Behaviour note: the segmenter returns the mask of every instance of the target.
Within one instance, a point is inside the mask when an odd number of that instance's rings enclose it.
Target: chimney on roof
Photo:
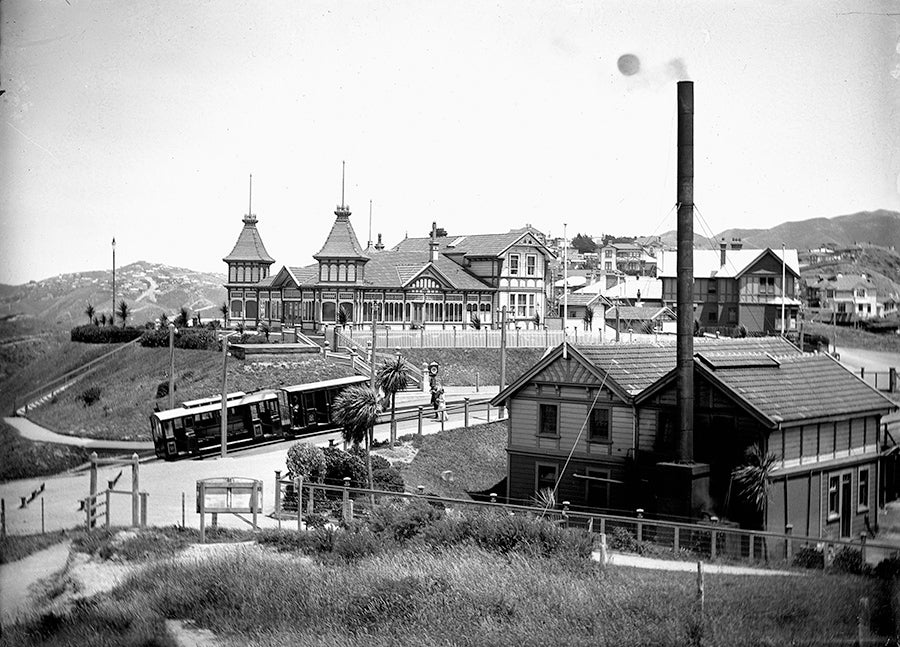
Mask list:
[[[435,262],[438,256],[438,252],[437,231],[436,222],[432,223],[431,239],[429,244],[430,254],[430,261]]]
[[[676,385],[679,415],[679,439],[677,457],[681,463],[693,463],[694,405],[694,375],[693,340],[694,326],[693,303],[693,191],[694,161],[693,120],[694,106],[693,83],[688,81],[678,81],[677,86],[677,227],[676,280],[677,311],[676,360]]]
[[[723,267],[726,265],[726,257],[727,243],[724,237],[720,242],[720,266]]]
[[[731,244],[731,248],[734,250],[741,250],[743,245],[741,238],[732,238]]]
[[[378,232],[377,237],[377,242],[374,247],[376,251],[381,251],[384,249],[384,245],[382,242],[382,234]]]

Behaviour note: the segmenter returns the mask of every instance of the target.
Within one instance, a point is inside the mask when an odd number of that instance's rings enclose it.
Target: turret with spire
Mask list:
[[[361,281],[363,277],[365,264],[369,259],[365,251],[361,246],[350,222],[351,212],[345,201],[345,165],[342,161],[342,174],[341,203],[334,212],[336,217],[334,223],[322,248],[312,257],[319,262],[319,282],[342,283]]]

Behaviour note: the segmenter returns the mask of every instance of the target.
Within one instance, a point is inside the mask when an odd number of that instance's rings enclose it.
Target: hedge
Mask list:
[[[174,347],[182,349],[192,349],[217,351],[221,348],[215,331],[205,328],[183,328],[178,331],[174,338]],[[168,329],[162,329],[156,330],[147,330],[141,335],[140,344],[146,347],[169,347],[169,334]]]
[[[131,327],[124,328],[113,326],[81,325],[71,329],[70,335],[71,341],[85,343],[96,343],[100,344],[109,343],[122,343],[131,341],[141,336],[144,330]]]

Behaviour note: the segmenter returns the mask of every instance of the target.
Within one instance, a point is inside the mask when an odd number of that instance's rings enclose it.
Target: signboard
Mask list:
[[[197,513],[262,513],[262,481],[253,479],[237,477],[200,479],[196,484],[197,492]]]

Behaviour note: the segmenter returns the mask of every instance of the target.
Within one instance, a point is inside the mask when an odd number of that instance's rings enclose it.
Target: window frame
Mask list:
[[[611,407],[603,406],[594,406],[589,409],[588,416],[588,442],[593,444],[612,445],[611,433],[612,413]],[[606,412],[606,433],[605,438],[601,437],[595,437],[594,430],[594,412]]]
[[[510,253],[509,258],[509,275],[520,275],[520,254],[516,253]]]
[[[537,494],[541,491],[541,483],[540,474],[541,468],[551,468],[553,472],[553,485],[555,486],[559,478],[559,465],[556,463],[541,461],[536,461],[534,469],[534,493]]]
[[[864,512],[869,510],[869,503],[871,476],[871,467],[867,465],[858,467],[857,474],[857,486],[856,491],[857,507],[856,505],[857,512]],[[862,474],[866,473],[865,486],[865,499],[861,496],[863,489],[863,483]]]
[[[535,276],[537,269],[537,254],[526,254],[525,259],[526,276]]]
[[[560,434],[559,424],[560,422],[560,407],[559,403],[553,402],[538,402],[538,409],[536,436],[540,438],[549,438],[560,439]],[[545,433],[543,428],[544,416],[544,407],[552,407],[555,409],[554,430],[553,434]]]
[[[836,474],[829,474],[827,484],[827,491],[826,495],[827,507],[827,522],[830,523],[840,520],[841,496],[840,490],[841,480],[841,473]],[[832,497],[834,497],[834,505],[832,505]]]
[[[592,466],[585,467],[585,476],[589,477],[611,479],[611,470],[608,468],[603,468]],[[586,477],[585,481],[584,500],[586,505],[590,506],[590,488],[592,483],[598,483]],[[609,509],[611,482],[604,482],[605,490],[605,500],[604,505],[600,506],[603,509]]]

